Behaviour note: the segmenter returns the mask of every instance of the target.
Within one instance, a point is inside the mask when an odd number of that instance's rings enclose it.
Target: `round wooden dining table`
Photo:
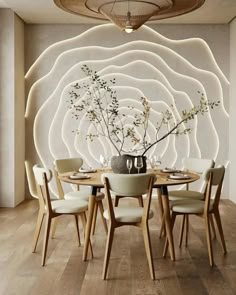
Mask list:
[[[168,193],[168,187],[173,186],[185,184],[193,182],[199,179],[199,175],[195,173],[185,171],[181,171],[181,173],[188,176],[188,178],[186,177],[181,178],[181,177],[175,179],[169,178],[172,173],[164,172],[161,170],[149,170],[146,172],[154,173],[157,178],[153,186],[157,191],[159,206],[162,215],[164,216],[166,232],[169,245],[169,249],[171,258],[174,262],[175,258],[174,241],[173,239],[171,222],[169,202]],[[104,184],[102,183],[101,176],[104,173],[108,173],[113,171],[109,169],[100,169],[88,174],[88,178],[80,179],[72,179],[71,176],[76,172],[72,172],[59,175],[59,178],[63,181],[72,184],[90,186],[91,188],[91,194],[89,200],[88,215],[86,227],[83,254],[83,260],[86,261],[88,252],[93,216],[94,215],[95,201],[97,190],[104,187]]]

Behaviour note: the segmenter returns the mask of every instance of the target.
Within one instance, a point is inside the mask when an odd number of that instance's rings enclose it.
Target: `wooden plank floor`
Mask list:
[[[236,294],[236,205],[227,200],[223,201],[220,206],[228,253],[224,257],[220,244],[216,239],[214,243],[214,253],[216,265],[213,269],[209,267],[204,227],[201,219],[193,216],[190,221],[191,222],[189,242],[189,246],[178,249],[177,242],[179,227],[178,219],[174,232],[175,236],[176,262],[172,262],[169,257],[162,259],[162,251],[164,239],[158,239],[159,231],[158,212],[155,199],[152,205],[155,215],[150,224],[156,276],[156,281],[151,281],[145,254],[142,235],[139,229],[134,227],[124,227],[116,230],[108,273],[109,280],[105,281],[101,280],[105,242],[106,238],[100,219],[93,239],[94,259],[87,262],[82,262],[82,246],[78,247],[75,233],[74,222],[71,217],[62,217],[58,226],[55,239],[50,239],[46,267],[41,267],[42,236],[40,239],[36,254],[31,253],[31,244],[37,213],[37,200],[28,200],[14,209],[0,209],[0,295],[52,294],[63,295],[70,294],[93,295],[143,295],[206,294]],[[134,201],[121,200],[123,205]]]

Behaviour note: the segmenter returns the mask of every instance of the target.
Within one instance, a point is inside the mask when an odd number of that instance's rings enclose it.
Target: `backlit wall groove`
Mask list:
[[[103,139],[93,142],[85,141],[85,135],[92,127],[84,117],[79,122],[73,120],[66,101],[72,84],[86,80],[81,70],[81,65],[86,64],[92,69],[96,70],[105,79],[116,78],[116,87],[121,107],[127,114],[127,124],[132,124],[132,114],[128,114],[128,106],[133,105],[137,110],[141,109],[140,97],[145,96],[150,100],[153,110],[150,118],[151,132],[150,136],[154,135],[154,124],[162,112],[173,103],[175,107],[174,114],[176,119],[179,119],[181,110],[192,106],[198,103],[200,97],[199,92],[204,94],[209,100],[221,100],[220,106],[207,114],[194,120],[189,124],[193,130],[191,134],[177,137],[171,136],[151,150],[148,156],[157,153],[161,155],[164,166],[171,166],[182,167],[182,158],[187,156],[209,158],[214,159],[217,164],[228,164],[228,103],[229,82],[219,67],[208,45],[204,40],[197,38],[182,40],[170,40],[145,26],[130,37],[121,33],[112,25],[108,24],[95,27],[74,38],[62,41],[48,47],[34,63],[25,76],[28,95],[25,115],[27,128],[28,144],[27,160],[30,167],[35,163],[40,161],[44,166],[52,167],[53,159],[74,156],[82,156],[87,166],[99,167],[98,157],[100,153],[116,154],[110,143]],[[82,131],[78,134],[71,132],[78,127]],[[109,36],[113,36],[114,42],[108,43]],[[52,185],[51,189],[55,194],[55,189]]]

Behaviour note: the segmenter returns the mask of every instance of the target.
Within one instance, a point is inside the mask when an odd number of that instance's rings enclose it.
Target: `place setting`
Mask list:
[[[190,179],[191,177],[187,174],[186,174],[179,172],[175,172],[177,173],[172,173],[167,177],[170,179],[175,180]]]
[[[86,173],[77,173],[79,172],[75,173],[69,176],[70,179],[77,180],[88,179],[92,177]]]
[[[175,180],[179,180],[190,179],[191,177],[183,171],[179,169],[178,169],[175,167],[166,167],[160,170],[163,174],[164,173],[168,174],[167,179]]]

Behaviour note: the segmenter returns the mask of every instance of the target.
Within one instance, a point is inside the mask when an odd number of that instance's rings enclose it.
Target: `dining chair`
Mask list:
[[[79,190],[79,186],[77,186],[77,190],[64,193],[61,182],[59,178],[59,174],[67,173],[72,171],[76,172],[77,171],[82,167],[83,163],[83,159],[79,158],[68,158],[64,159],[56,159],[54,162],[54,174],[57,188],[60,200],[61,199],[70,200],[74,200],[78,198],[81,199],[88,201],[89,199],[90,194],[88,192],[82,191]],[[97,213],[98,209],[99,209],[104,228],[106,233],[108,232],[106,221],[103,216],[104,209],[103,202],[104,197],[104,193],[100,192],[97,192],[95,205],[95,209],[92,227],[92,233],[94,234],[95,230],[97,217]],[[54,236],[55,232],[56,224],[53,228],[52,235]]]
[[[141,228],[143,233],[145,247],[150,273],[151,277],[154,281],[155,277],[152,252],[149,229],[148,220],[153,217],[153,213],[150,209],[153,182],[156,180],[156,176],[148,173],[144,174],[122,174],[106,173],[101,176],[104,184],[105,192],[107,203],[107,210],[104,211],[104,217],[109,221],[108,232],[104,261],[102,277],[105,281],[107,273],[110,256],[115,229],[118,227],[129,225],[133,225]],[[140,195],[147,194],[146,201],[144,207],[114,207],[112,201],[111,192],[117,195],[129,197]]]
[[[188,157],[183,159],[183,162],[184,170],[187,171],[193,172],[199,174],[200,178],[200,180],[203,180],[203,186],[199,191],[190,189],[190,185],[188,184],[185,185],[185,189],[169,191],[169,201],[175,201],[184,199],[193,200],[204,200],[206,192],[206,181],[204,181],[204,175],[207,170],[214,167],[214,161],[210,159],[207,159],[191,158]],[[189,226],[189,220],[188,215],[183,215],[182,223],[180,233],[179,244],[180,248],[182,244],[182,239],[184,230],[185,228],[186,233],[185,244],[187,246],[188,239],[187,241]],[[212,219],[211,218],[211,222],[213,234],[215,237],[215,229],[214,224]],[[161,236],[164,228],[164,221],[163,219],[160,232],[160,236]]]
[[[186,215],[188,216],[193,214],[199,216],[203,218],[205,222],[206,235],[208,248],[210,266],[214,266],[214,261],[213,254],[211,233],[210,228],[210,218],[214,215],[216,223],[218,229],[221,242],[224,253],[225,254],[227,253],[223,230],[220,215],[219,209],[219,205],[224,176],[225,172],[225,166],[221,166],[217,168],[212,168],[207,170],[204,176],[205,182],[207,183],[206,187],[205,200],[198,199],[192,200],[186,199],[179,202],[173,201],[171,207],[172,214],[171,217],[171,225],[173,229],[177,214],[178,215]],[[167,239],[164,251],[164,257],[166,254],[168,244]]]
[[[80,242],[79,235],[78,216],[80,216],[85,232],[86,222],[86,213],[85,213],[88,209],[88,202],[84,200],[55,200],[51,201],[49,192],[48,185],[52,178],[52,174],[51,170],[42,167],[36,164],[33,168],[36,184],[41,214],[38,215],[38,221],[36,225],[35,234],[35,241],[33,251],[35,253],[37,245],[44,217],[46,217],[46,221],[44,241],[43,243],[42,266],[46,265],[45,264],[49,238],[51,223],[53,219],[62,215],[74,215],[77,227],[77,237]],[[90,249],[93,257],[92,247],[90,242]]]

